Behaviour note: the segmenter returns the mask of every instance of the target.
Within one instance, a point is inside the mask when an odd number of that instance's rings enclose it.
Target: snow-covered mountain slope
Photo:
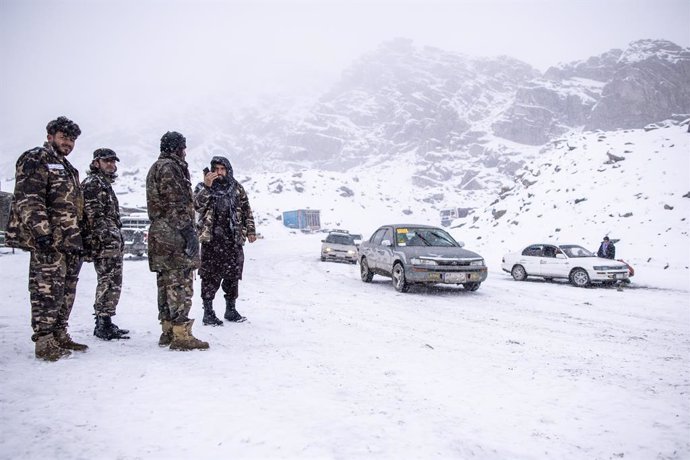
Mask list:
[[[647,82],[645,87],[685,104],[682,81],[689,51],[668,42],[643,40],[583,62],[553,67],[542,78],[527,64],[505,57],[490,59],[474,58],[433,48],[418,47],[403,39],[385,43],[350,66],[333,88],[314,103],[284,99],[266,107],[229,111],[222,102],[162,114],[140,124],[135,117],[112,126],[86,129],[70,159],[82,172],[87,169],[93,148],[107,146],[115,149],[122,160],[116,188],[124,207],[145,206],[145,175],[157,155],[160,135],[167,130],[179,130],[188,137],[187,159],[194,182],[201,180],[201,172],[213,155],[226,154],[248,191],[261,226],[270,232],[284,210],[306,208],[321,209],[324,227],[347,227],[366,234],[385,222],[410,222],[439,223],[439,210],[454,207],[470,208],[472,220],[462,227],[463,240],[505,245],[507,249],[530,236],[584,241],[592,249],[605,233],[621,239],[620,255],[638,262],[688,266],[687,241],[687,198],[682,198],[689,190],[686,125],[678,125],[687,115],[668,113],[670,106],[658,112],[653,98],[644,99],[633,110],[649,109],[649,113],[664,113],[667,127],[654,130],[582,131],[582,127],[602,103],[612,82],[621,80],[621,70],[648,68],[662,83]],[[2,190],[11,191],[14,156],[2,158]],[[607,152],[626,160],[607,164]],[[615,110],[626,116],[625,103]],[[526,144],[508,140],[517,136]]]
[[[498,266],[502,255],[536,241],[556,241],[576,243],[595,250],[604,235],[619,239],[618,255],[638,267],[679,269],[679,276],[689,276],[690,254],[690,136],[687,123],[668,121],[645,129],[602,132],[573,132],[525,155],[539,158],[517,171],[515,180],[504,185],[500,192],[487,189],[457,191],[455,185],[468,172],[458,171],[447,180],[427,188],[419,187],[413,153],[402,155],[398,161],[355,168],[348,172],[309,170],[236,174],[248,192],[261,232],[268,237],[276,237],[290,231],[281,225],[282,211],[307,208],[321,210],[322,228],[342,228],[368,236],[380,225],[393,222],[440,224],[439,211],[447,206],[474,208],[466,218],[456,220],[451,232],[470,248],[480,251],[490,265]],[[145,189],[141,174],[121,177],[117,186],[121,202],[125,207],[144,204]],[[200,180],[202,164],[193,167],[192,174]],[[473,180],[482,180],[481,170]]]
[[[685,277],[690,277],[690,160],[690,134],[686,123],[665,122],[649,129],[575,133],[553,141],[544,147],[537,162],[518,172],[515,186],[503,193],[489,206],[454,222],[459,235],[498,256],[502,252],[522,250],[528,243],[551,241],[573,242],[595,250],[604,235],[620,239],[617,255],[635,264],[660,268],[671,267],[681,269]]]

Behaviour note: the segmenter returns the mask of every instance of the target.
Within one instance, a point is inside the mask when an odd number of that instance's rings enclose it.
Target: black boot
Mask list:
[[[203,302],[204,315],[202,321],[203,325],[223,326],[223,322],[217,318],[212,305],[213,299],[204,299]]]
[[[226,297],[226,310],[224,316],[225,319],[231,322],[242,322],[246,321],[246,317],[239,314],[235,307],[235,300],[230,298]]]
[[[94,330],[94,336],[108,341],[114,339],[129,339],[130,337],[125,334],[119,329],[114,326],[109,316],[96,316],[96,326]]]
[[[115,331],[119,334],[123,336],[126,335],[128,335],[130,331],[126,329],[122,329],[118,327],[115,323],[112,323],[112,326]],[[112,317],[111,320],[112,322]]]

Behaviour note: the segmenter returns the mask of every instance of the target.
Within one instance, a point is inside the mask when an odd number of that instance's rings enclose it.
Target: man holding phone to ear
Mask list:
[[[228,159],[221,156],[215,156],[211,161],[211,169],[205,169],[204,181],[197,185],[194,192],[194,205],[199,217],[198,225],[201,245],[201,264],[199,271],[201,283],[204,314],[203,325],[223,326],[223,322],[216,317],[213,307],[213,300],[218,289],[222,286],[226,303],[224,318],[231,322],[242,322],[246,320],[236,309],[239,282],[242,278],[244,259],[243,245],[247,240],[251,243],[256,242],[256,232],[254,219],[246,192],[241,184],[234,179],[232,167]]]

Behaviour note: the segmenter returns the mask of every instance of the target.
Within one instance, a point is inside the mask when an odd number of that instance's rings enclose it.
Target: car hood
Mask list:
[[[625,264],[614,259],[610,259],[598,257],[594,256],[595,257],[588,257],[572,258],[569,260],[576,260],[585,261],[593,266],[625,266]]]
[[[398,247],[397,250],[405,253],[409,257],[428,257],[432,258],[463,259],[480,259],[482,257],[476,253],[459,247],[419,247],[415,246],[413,247]]]

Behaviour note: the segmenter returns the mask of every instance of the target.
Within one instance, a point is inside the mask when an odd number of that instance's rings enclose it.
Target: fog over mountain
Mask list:
[[[690,111],[690,50],[664,40],[637,40],[623,50],[609,50],[585,60],[562,64],[542,73],[526,63],[508,57],[478,58],[421,45],[402,38],[388,41],[351,63],[329,90],[310,103],[293,99],[273,100],[271,105],[226,111],[213,105],[164,114],[147,121],[86,131],[72,160],[84,169],[93,145],[109,145],[122,156],[121,174],[142,176],[157,152],[159,133],[169,129],[180,129],[189,139],[188,160],[193,169],[201,170],[211,155],[226,154],[238,170],[250,174],[258,172],[307,169],[345,171],[364,164],[381,166],[404,158],[412,165],[412,183],[433,202],[442,202],[442,188],[455,192],[487,189],[495,194],[514,179],[514,173],[538,154],[535,148],[572,130],[641,128],[650,123],[671,119],[682,121]],[[3,157],[4,181],[11,179],[13,157]]]

